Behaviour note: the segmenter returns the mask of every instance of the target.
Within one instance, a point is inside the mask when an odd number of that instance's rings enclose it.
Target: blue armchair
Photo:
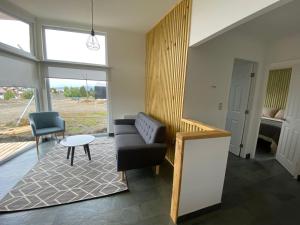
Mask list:
[[[59,116],[58,112],[39,112],[37,113],[30,113],[29,116],[30,125],[32,129],[32,133],[35,138],[36,142],[36,146],[38,159],[39,159],[39,148],[38,150],[39,138],[42,136],[51,134],[62,133],[62,134],[64,138],[65,126],[65,121]]]

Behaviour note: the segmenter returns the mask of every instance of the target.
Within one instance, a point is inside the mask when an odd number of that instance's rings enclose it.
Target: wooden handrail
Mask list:
[[[177,133],[176,138],[180,138],[185,140],[192,139],[200,139],[218,137],[224,137],[229,136],[232,134],[231,133],[225,130],[220,129],[195,120],[183,118],[181,120],[182,125],[181,127],[181,131]]]
[[[214,128],[210,127],[210,126],[198,121],[190,119],[182,118],[181,121],[183,125],[183,130],[181,131],[188,132],[192,130],[188,130],[186,129],[191,129],[197,131],[207,131],[214,130]]]

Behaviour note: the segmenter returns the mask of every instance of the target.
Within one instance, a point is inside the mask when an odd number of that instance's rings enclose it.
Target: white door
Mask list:
[[[279,142],[277,151],[276,158],[293,176],[299,175],[299,164],[297,165],[299,161],[300,143],[300,95],[299,91],[300,83],[300,64],[293,66],[291,79],[288,98],[286,110],[285,115],[285,120],[283,123]]]
[[[241,60],[235,60],[233,70],[229,99],[228,107],[228,111],[226,121],[226,129],[232,133],[230,145],[230,152],[238,156],[239,156],[241,151],[243,140],[244,133],[244,129],[246,122],[246,116],[247,118],[246,110],[248,110],[249,99],[252,75],[254,67],[254,63],[252,62]]]

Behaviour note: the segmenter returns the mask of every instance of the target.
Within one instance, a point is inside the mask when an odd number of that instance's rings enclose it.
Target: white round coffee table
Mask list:
[[[79,146],[83,146],[85,152],[88,156],[89,160],[91,160],[91,155],[90,153],[89,144],[95,140],[95,137],[91,135],[73,135],[75,136],[70,136],[66,137],[62,140],[61,140],[60,144],[66,147],[68,147],[67,159],[69,159],[70,151],[71,153],[71,166],[73,166],[73,162],[74,158],[75,147]]]

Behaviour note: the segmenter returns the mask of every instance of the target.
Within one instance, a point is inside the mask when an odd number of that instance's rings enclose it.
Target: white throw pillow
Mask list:
[[[282,109],[280,109],[276,114],[274,118],[282,120],[284,117],[284,110]]]
[[[263,117],[265,117],[274,118],[274,117],[278,111],[278,109],[270,108],[265,108],[264,106],[263,111]]]

